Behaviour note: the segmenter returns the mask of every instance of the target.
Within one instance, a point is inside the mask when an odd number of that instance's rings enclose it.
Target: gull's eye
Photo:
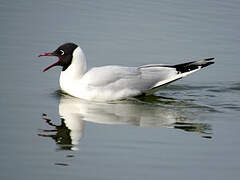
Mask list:
[[[60,51],[60,55],[64,55],[64,51],[62,50],[58,50]]]

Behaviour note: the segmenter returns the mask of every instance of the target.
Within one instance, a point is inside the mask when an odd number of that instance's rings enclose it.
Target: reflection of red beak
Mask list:
[[[53,67],[59,65],[60,59],[59,57],[58,61],[44,69],[43,72],[44,72]],[[41,54],[37,57],[48,56],[57,56],[53,53],[44,53],[42,54]]]

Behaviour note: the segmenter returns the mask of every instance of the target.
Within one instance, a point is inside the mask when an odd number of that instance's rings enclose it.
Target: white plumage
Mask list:
[[[108,66],[96,67],[91,69],[85,73],[86,68],[87,70],[85,57],[80,47],[78,47],[74,52],[72,63],[66,70],[61,72],[60,79],[60,85],[62,90],[74,96],[79,98],[88,100],[105,101],[117,100],[122,99],[129,97],[138,96],[144,94],[151,94],[159,90],[154,88],[166,84],[170,82],[181,78],[201,68],[198,68],[192,71],[184,73],[179,73],[176,68],[168,67],[164,67],[164,65],[155,64],[136,67],[112,66]]]
[[[164,85],[168,84],[188,75],[202,68],[214,63],[212,58],[176,65],[151,64],[138,67],[110,66],[95,67],[86,72],[87,68],[86,58],[82,50],[78,45],[72,50],[71,63],[61,72],[59,82],[62,90],[71,95],[85,100],[104,101],[120,100],[125,98],[151,94],[157,91]],[[52,53],[46,53],[39,56],[54,55],[59,57],[59,61],[44,70],[44,71],[56,65],[66,66],[67,65],[61,62],[61,55],[56,54],[59,50],[62,54],[63,48],[69,44],[64,44]]]

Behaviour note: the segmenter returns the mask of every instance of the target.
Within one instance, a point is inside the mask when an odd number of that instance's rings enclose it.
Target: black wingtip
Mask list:
[[[213,58],[207,58],[203,60],[210,61],[216,59],[212,57]]]
[[[213,60],[216,58],[207,58],[203,60],[207,61],[209,61],[204,64],[200,66],[202,67],[200,68],[203,68],[215,63],[215,62],[211,60]]]
[[[177,71],[182,73],[189,72],[193,70],[200,68],[198,67],[203,68],[215,63],[214,61],[211,61],[215,58],[205,58],[207,59],[203,59],[198,61],[187,62],[189,63],[178,64],[174,66],[171,67],[177,68],[176,69]]]
[[[209,61],[211,62],[207,62],[206,64],[201,65],[201,68],[203,68],[215,63],[214,61]]]

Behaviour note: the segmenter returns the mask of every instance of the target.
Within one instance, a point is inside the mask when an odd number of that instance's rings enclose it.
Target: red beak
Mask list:
[[[53,67],[59,65],[60,59],[58,59],[58,61],[51,65],[45,68],[43,71],[44,72]],[[57,56],[53,53],[44,53],[42,54],[41,54],[37,57],[48,56]]]
[[[44,53],[42,54],[41,54],[37,57],[46,56],[53,56],[53,54],[51,53]]]

